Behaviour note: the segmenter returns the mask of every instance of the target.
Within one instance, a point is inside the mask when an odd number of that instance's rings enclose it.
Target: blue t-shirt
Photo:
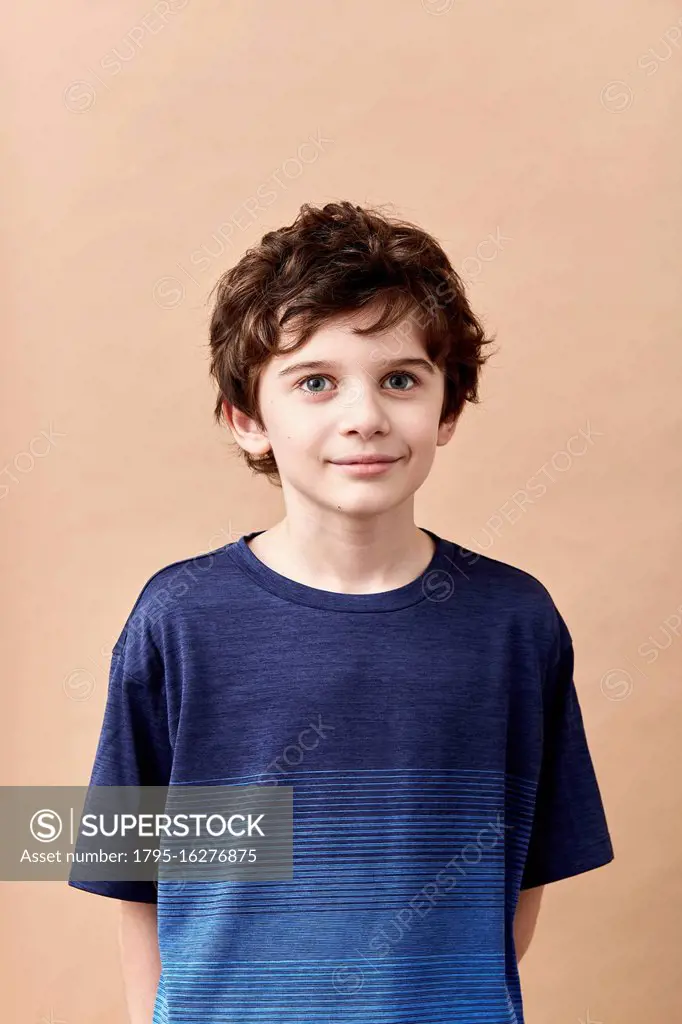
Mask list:
[[[257,530],[222,548],[163,567],[146,582],[114,647],[104,719],[91,778],[94,785],[282,784],[293,787],[293,881],[144,881],[68,882],[78,888],[125,900],[156,902],[161,966],[153,1024],[452,1024],[523,1024],[523,1012],[512,926],[519,891],[591,870],[612,860],[613,851],[574,684],[572,637],[544,585],[525,571],[461,547],[425,529],[436,545],[430,565],[417,579],[397,589],[371,594],[341,594],[303,585],[270,569],[246,546]]]

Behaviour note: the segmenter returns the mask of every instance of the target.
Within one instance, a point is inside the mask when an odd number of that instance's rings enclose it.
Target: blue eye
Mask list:
[[[389,379],[398,377],[398,378],[402,377],[407,378],[412,381],[413,385],[417,383],[417,379],[411,374],[406,372],[400,371],[396,371],[389,375]],[[411,388],[399,388],[396,390],[411,390]]]
[[[319,375],[309,377],[302,381],[299,387],[311,381],[321,381],[328,380],[330,378]],[[305,393],[321,393],[321,389],[317,388],[312,391],[308,391]]]

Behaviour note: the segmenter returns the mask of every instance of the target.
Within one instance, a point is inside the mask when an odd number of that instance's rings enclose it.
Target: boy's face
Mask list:
[[[324,325],[305,344],[293,352],[276,355],[261,369],[258,398],[264,429],[244,414],[225,404],[227,419],[239,445],[258,456],[272,449],[280,474],[285,503],[369,517],[384,512],[410,499],[429,474],[437,446],[446,444],[454,434],[455,422],[438,423],[446,386],[443,372],[427,358],[417,324],[410,317],[384,335],[360,336],[353,334],[348,320]],[[337,461],[366,454],[387,456],[394,460],[379,467],[341,465]],[[372,321],[357,313],[351,323],[364,327]]]

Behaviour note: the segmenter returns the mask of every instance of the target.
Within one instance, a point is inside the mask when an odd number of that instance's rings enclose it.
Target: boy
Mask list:
[[[255,882],[144,882],[70,883],[122,901],[122,952],[132,1024],[155,1023],[422,1024],[524,1021],[517,963],[529,943],[543,885],[609,863],[613,851],[574,685],[572,637],[544,585],[522,570],[464,548],[414,523],[414,496],[431,469],[437,447],[449,443],[465,403],[478,401],[477,384],[488,340],[443,249],[420,228],[345,202],[303,207],[293,224],[268,234],[219,280],[210,328],[211,372],[218,386],[216,417],[224,416],[249,468],[281,486],[286,516],[270,530],[255,531],[205,555],[164,566],[145,583],[113,651],[108,700],[91,780],[92,785],[267,784],[293,787],[293,881]]]

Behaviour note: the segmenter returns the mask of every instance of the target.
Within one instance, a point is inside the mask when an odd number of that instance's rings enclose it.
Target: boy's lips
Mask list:
[[[331,460],[334,464],[341,465],[367,464],[384,463],[398,461],[398,457],[376,454],[358,454]]]
[[[342,460],[333,460],[331,464],[336,465],[348,475],[358,477],[373,477],[388,473],[392,466],[401,461],[401,457],[377,456],[350,456]]]

